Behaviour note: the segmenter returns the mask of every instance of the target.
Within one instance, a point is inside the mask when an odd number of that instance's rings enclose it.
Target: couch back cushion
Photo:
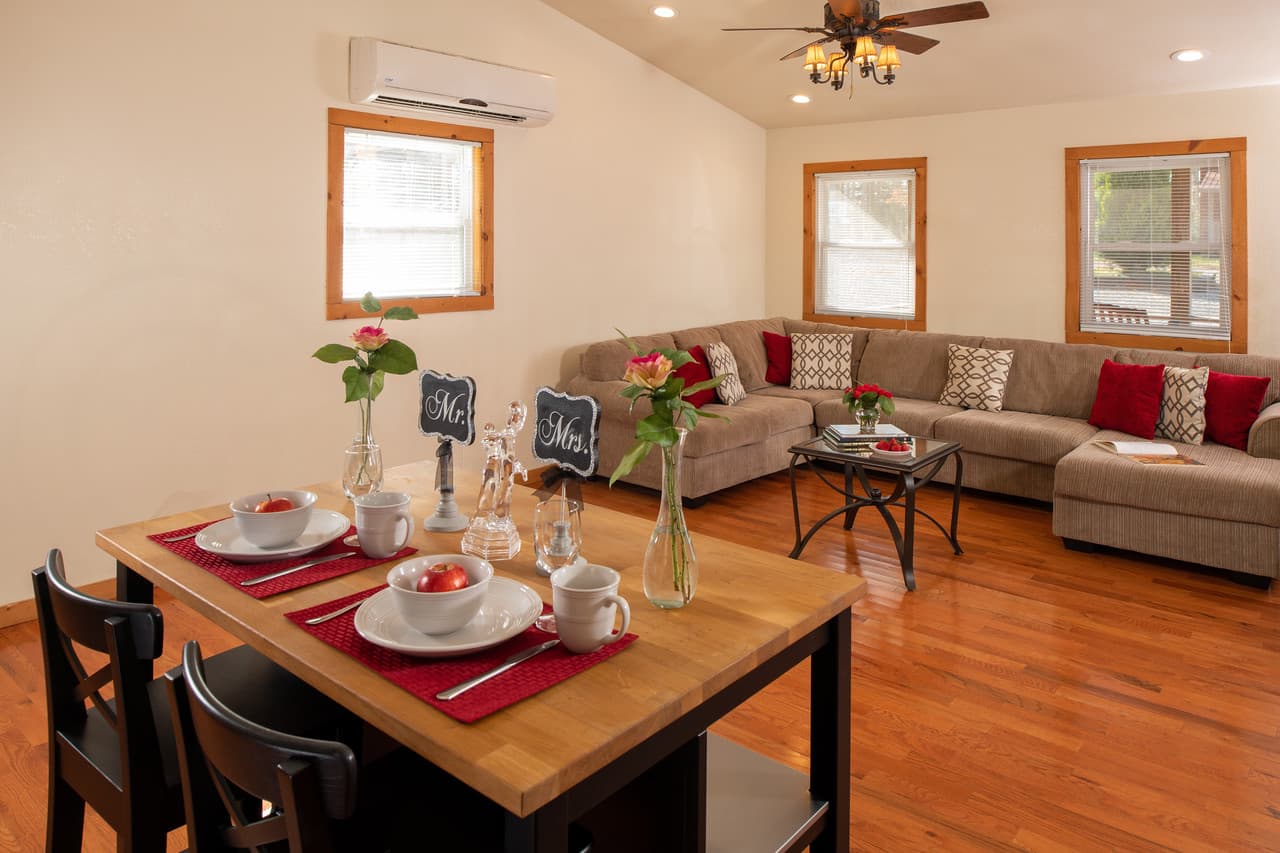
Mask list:
[[[728,345],[736,360],[740,379],[745,390],[749,392],[766,386],[767,357],[762,332],[767,331],[777,334],[783,334],[785,330],[783,317],[762,320],[750,320],[727,323],[716,327],[723,342]]]
[[[1008,338],[985,338],[983,346],[990,349],[1012,350],[1014,354],[1004,401],[1004,409],[1082,419],[1090,417],[1098,386],[1099,375],[1104,360],[1116,358],[1116,348],[1089,344],[1071,344]]]
[[[694,346],[700,346],[705,350],[709,344],[722,342],[719,330],[714,327],[693,327],[670,333],[678,349],[688,351]]]
[[[894,330],[872,330],[857,370],[857,381],[861,383],[875,383],[897,396],[907,397],[936,403],[946,383],[948,372],[948,345],[955,344],[972,347],[983,346],[981,337]],[[1017,370],[1016,357],[1012,369]]]
[[[621,339],[613,339],[589,345],[581,357],[581,371],[587,378],[597,381],[619,380],[623,378],[627,363],[634,355]],[[673,348],[675,344],[670,333],[645,336],[636,336],[631,339],[646,353],[658,348]]]
[[[1168,367],[1174,367],[1187,369],[1196,367],[1197,354],[1180,351],[1132,349],[1118,351],[1112,360],[1119,364],[1142,365],[1151,365],[1162,364]]]
[[[800,320],[786,319],[784,325],[786,335],[792,335],[797,333],[810,334],[847,334],[852,336],[852,346],[850,372],[850,384],[856,381],[860,365],[871,331],[870,329],[860,327]]]
[[[1248,376],[1268,376],[1272,378],[1262,402],[1264,408],[1280,400],[1280,358],[1239,354],[1203,354],[1197,356],[1196,366],[1206,366],[1215,372]]]

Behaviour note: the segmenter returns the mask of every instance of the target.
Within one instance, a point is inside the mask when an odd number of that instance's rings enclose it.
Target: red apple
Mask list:
[[[267,499],[260,502],[254,507],[254,513],[268,513],[286,511],[296,508],[293,502],[287,498],[280,498],[272,499],[268,493]]]
[[[469,586],[469,580],[465,569],[462,565],[451,563],[437,563],[429,567],[419,578],[415,589],[420,592],[447,592],[461,589]]]

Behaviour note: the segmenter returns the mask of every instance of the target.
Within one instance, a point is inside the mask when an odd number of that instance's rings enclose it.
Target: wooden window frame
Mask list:
[[[1086,343],[1160,350],[1246,353],[1248,329],[1248,257],[1246,137],[1069,148],[1065,149],[1066,197],[1066,295],[1065,340],[1070,343]],[[1230,156],[1231,234],[1231,324],[1230,341],[1176,336],[1151,336],[1120,332],[1089,332],[1080,330],[1081,271],[1080,266],[1081,215],[1080,161],[1094,159],[1157,157],[1228,152]]]
[[[474,166],[476,214],[473,225],[473,251],[474,277],[479,294],[471,296],[435,296],[404,299],[380,299],[384,307],[407,306],[420,313],[434,313],[494,309],[493,257],[494,135],[492,130],[333,108],[328,111],[328,184],[326,282],[326,320],[364,318],[368,316],[360,307],[358,299],[343,299],[342,276],[343,241],[344,130],[353,128],[473,142],[477,143]]]
[[[803,318],[807,320],[862,327],[924,331],[926,327],[927,186],[927,158],[921,157],[803,164],[804,221],[803,226]],[[815,194],[816,174],[901,170],[914,169],[916,182],[914,215],[915,227],[915,317],[908,319],[824,314],[816,312],[815,295],[816,259],[815,255],[816,225]]]

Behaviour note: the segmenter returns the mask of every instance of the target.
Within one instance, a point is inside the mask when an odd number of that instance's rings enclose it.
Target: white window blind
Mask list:
[[[1230,154],[1126,158],[1080,161],[1081,240],[1080,330],[1223,340],[1231,340],[1231,249]]]
[[[470,295],[476,293],[474,254],[474,168],[476,143],[351,128],[344,129],[343,234],[342,298],[358,300],[367,291],[384,298]]]
[[[900,319],[915,319],[916,262],[915,255],[915,173],[913,169],[815,174],[815,312],[822,314],[867,316]]]

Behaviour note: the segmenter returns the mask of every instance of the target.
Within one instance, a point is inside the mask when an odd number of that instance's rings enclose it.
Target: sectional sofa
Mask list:
[[[766,382],[767,357],[761,332],[852,334],[849,383],[874,382],[894,392],[897,409],[889,420],[910,434],[956,441],[964,447],[966,487],[1053,503],[1053,532],[1074,546],[1091,542],[1267,578],[1280,577],[1280,358],[1227,354],[1195,354],[999,338],[857,328],[779,318],[696,328],[635,338],[640,347],[689,347],[723,341],[733,351],[747,398],[731,408],[712,402],[710,409],[732,420],[702,420],[686,441],[682,486],[686,497],[696,498],[788,467],[790,446],[814,436],[829,423],[852,421],[836,390],[798,390]],[[1101,449],[1094,440],[1133,438],[1088,424],[1101,364],[1107,358],[1119,363],[1207,366],[1219,372],[1272,377],[1262,412],[1250,431],[1247,452],[1211,443],[1175,446],[1203,466],[1142,465]],[[567,391],[594,396],[602,403],[600,472],[608,474],[634,441],[634,421],[649,412],[642,404],[631,415],[619,393],[629,350],[618,340],[593,343],[581,354],[580,373],[568,380]],[[949,343],[1015,352],[1001,412],[968,410],[936,403],[946,381]],[[625,481],[656,488],[659,481],[657,454],[651,454]],[[945,469],[937,479],[950,483],[952,472]]]

